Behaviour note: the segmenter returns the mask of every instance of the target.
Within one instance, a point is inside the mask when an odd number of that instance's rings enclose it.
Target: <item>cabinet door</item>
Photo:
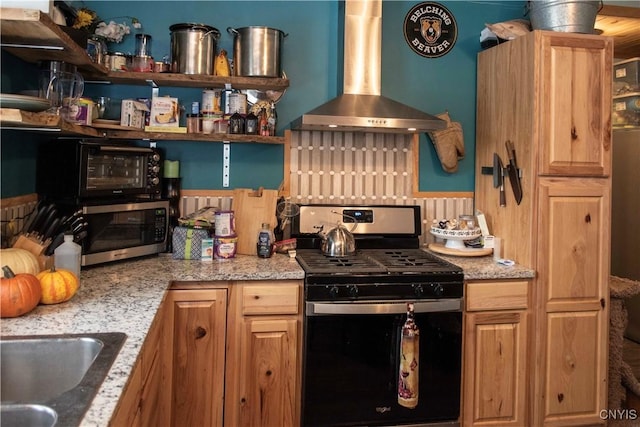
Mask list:
[[[463,392],[463,426],[507,426],[520,427],[528,425],[526,419],[527,392],[528,388],[526,379],[527,371],[528,308],[530,281],[477,281],[466,283],[465,344],[464,355]]]
[[[168,348],[171,370],[171,418],[173,426],[222,426],[223,416],[226,322],[227,293],[226,289],[209,289],[205,290],[169,290],[167,313],[168,327],[172,345]]]
[[[526,312],[492,312],[467,314],[466,323],[464,394],[464,425],[473,426],[507,426],[520,427],[525,426],[526,384],[525,378],[526,370]]]
[[[542,175],[569,175],[608,176],[610,172],[611,146],[611,98],[613,50],[613,39],[604,37],[544,32],[540,39],[539,52],[542,63],[538,77],[540,100],[539,110],[540,170]]]
[[[298,425],[296,384],[297,374],[298,321],[294,319],[276,319],[270,318],[264,319],[257,317],[244,319],[241,324],[243,349],[240,356],[241,376],[239,387],[239,422],[238,426],[257,427],[261,426],[266,427],[274,426],[283,427]]]
[[[542,364],[539,390],[543,398],[536,413],[535,425],[582,425],[603,423],[599,411],[606,409],[607,391],[608,291],[610,240],[610,182],[605,179],[540,179],[540,211],[538,252],[538,299],[545,309],[541,316],[540,337],[544,347],[538,355]]]

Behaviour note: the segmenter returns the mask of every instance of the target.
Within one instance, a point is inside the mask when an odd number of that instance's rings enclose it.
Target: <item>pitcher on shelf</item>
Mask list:
[[[51,102],[51,106],[46,112],[59,115],[66,119],[66,113],[70,105],[74,104],[82,97],[84,89],[84,79],[77,71],[77,66],[60,61],[43,61],[40,74],[39,97],[47,99]]]

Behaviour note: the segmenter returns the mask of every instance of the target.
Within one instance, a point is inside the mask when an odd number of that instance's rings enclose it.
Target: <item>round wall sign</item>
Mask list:
[[[412,50],[423,57],[432,58],[440,57],[448,53],[453,47],[457,39],[458,30],[456,21],[450,11],[439,3],[431,2],[423,2],[413,7],[407,14],[404,21],[404,36],[406,41]]]

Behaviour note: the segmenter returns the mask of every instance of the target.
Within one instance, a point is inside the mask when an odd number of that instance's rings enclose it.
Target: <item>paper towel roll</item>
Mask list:
[[[179,161],[165,160],[164,163],[164,168],[163,177],[166,178],[179,178]]]

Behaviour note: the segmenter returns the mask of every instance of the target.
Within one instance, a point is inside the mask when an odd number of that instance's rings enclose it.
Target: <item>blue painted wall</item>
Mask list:
[[[217,46],[233,53],[233,37],[226,32],[227,27],[239,28],[244,26],[261,25],[277,28],[288,34],[283,44],[283,67],[291,84],[278,104],[279,134],[299,115],[340,94],[342,83],[342,9],[339,1],[298,1],[97,1],[73,2],[76,7],[84,5],[96,11],[102,19],[127,20],[121,15],[134,16],[142,22],[144,32],[152,35],[152,54],[157,60],[170,52],[170,25],[183,22],[199,22],[218,28],[222,34]],[[420,191],[472,191],[474,186],[474,160],[476,56],[480,49],[478,38],[484,24],[522,17],[524,2],[474,1],[441,1],[457,19],[459,35],[455,46],[449,54],[437,59],[423,58],[412,51],[404,40],[403,27],[405,15],[418,1],[383,1],[382,94],[422,110],[435,114],[448,110],[453,119],[462,123],[465,137],[466,155],[455,175],[443,172],[430,140],[421,135],[420,170]],[[165,151],[168,158],[180,161],[184,189],[222,189],[222,143],[164,141],[158,143]],[[231,187],[258,187],[277,188],[283,177],[283,147],[278,145],[234,144],[231,148]],[[8,131],[2,131],[2,198],[35,192],[33,147],[19,155],[15,147],[17,138],[21,144],[36,146],[43,138],[19,132],[19,137],[8,137]],[[35,68],[3,53],[2,58],[2,92],[32,88],[31,77],[25,78],[21,68],[31,71]],[[150,87],[90,84],[84,89],[87,96],[107,95],[113,98],[151,97]],[[201,89],[160,88],[160,95],[178,96],[184,105],[201,100]],[[135,40],[131,34],[120,44],[111,46],[112,50],[134,52]],[[19,161],[22,167],[7,166]],[[4,65],[9,61],[11,65],[10,70]]]

